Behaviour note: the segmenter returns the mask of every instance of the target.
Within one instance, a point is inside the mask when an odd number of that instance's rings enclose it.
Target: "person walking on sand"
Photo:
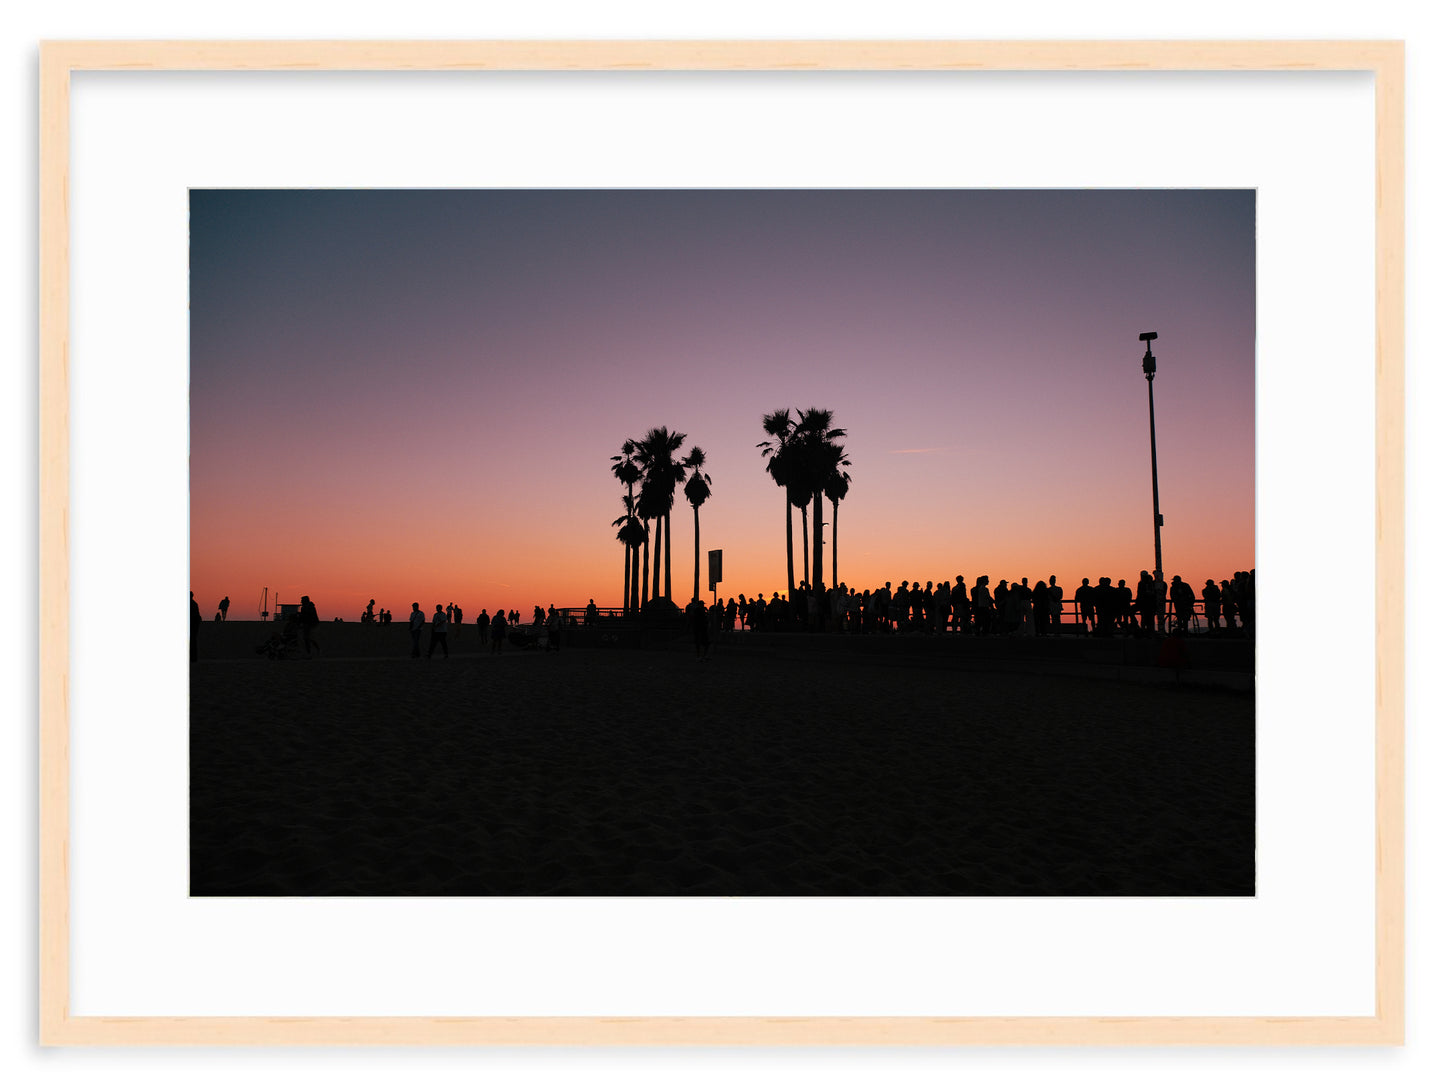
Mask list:
[[[432,622],[432,636],[427,655],[429,660],[437,647],[441,648],[445,659],[449,659],[449,652],[447,642],[448,624],[448,617],[441,604],[436,604]]]
[[[490,627],[491,639],[491,654],[500,654],[506,636],[507,624],[507,619],[503,609],[498,608],[495,615],[492,619]]]
[[[420,658],[420,637],[426,621],[424,613],[420,608],[418,602],[414,602],[409,619],[409,631],[412,647],[411,658]]]
[[[219,610],[221,618],[221,621],[226,621],[226,619],[229,607],[229,597],[225,596],[219,603]]]

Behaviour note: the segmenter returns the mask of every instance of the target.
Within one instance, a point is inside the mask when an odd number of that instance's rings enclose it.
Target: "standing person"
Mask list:
[[[1232,633],[1235,628],[1235,622],[1238,611],[1236,600],[1234,580],[1224,580],[1221,586],[1221,606],[1223,614],[1225,629]]]
[[[441,604],[436,604],[432,622],[432,636],[427,655],[429,660],[439,644],[442,649],[445,659],[449,659],[449,651],[447,643],[447,639],[449,620]]]
[[[937,634],[942,635],[946,633],[951,610],[949,585],[946,580],[940,580],[934,590],[933,603],[934,620]]]
[[[201,612],[192,591],[190,595],[190,645],[189,654],[191,662],[198,662],[198,640],[202,624]]]
[[[229,597],[225,596],[219,603],[219,609],[222,621],[226,621],[229,605]]]
[[[490,617],[485,607],[481,608],[477,617],[477,624],[479,645],[485,649],[487,645],[490,625]]]
[[[1091,586],[1089,580],[1086,576],[1079,587],[1075,589],[1074,597],[1078,621],[1086,634],[1093,632],[1097,629],[1096,616],[1094,600],[1094,590]]]
[[[1202,593],[1203,604],[1208,633],[1220,630],[1221,591],[1212,578],[1208,579]]]
[[[452,622],[456,625],[459,635],[463,626],[463,612],[461,606],[456,606],[453,610]]]
[[[414,601],[409,619],[409,633],[412,647],[411,658],[420,658],[420,641],[421,633],[426,621],[424,613],[420,608],[419,603]]]
[[[1049,635],[1052,601],[1048,586],[1041,578],[1036,580],[1032,592],[1033,602],[1034,625],[1037,636],[1044,637]]]
[[[311,657],[311,650],[314,645],[317,656],[321,651],[320,646],[314,637],[314,632],[321,622],[314,603],[308,595],[302,595],[299,610],[299,619],[302,631],[303,647],[307,657]]]
[[[977,578],[972,591],[972,604],[975,632],[976,636],[983,637],[988,635],[992,630],[994,609],[992,596],[988,590],[989,576],[982,575]]]
[[[503,609],[498,608],[495,615],[492,619],[490,628],[491,636],[491,654],[501,654],[502,646],[505,639],[507,627],[507,620]]]
[[[955,583],[950,592],[950,607],[954,634],[961,635],[966,634],[968,627],[968,615],[970,603],[968,587],[962,575],[957,575]]]
[[[562,613],[556,610],[554,606],[549,604],[547,612],[546,627],[548,638],[547,652],[556,651],[560,653],[562,637]]]
[[[699,661],[705,660],[709,654],[710,645],[708,616],[706,606],[699,600],[695,599],[688,605],[687,613],[694,642],[696,657]]]
[[[1135,599],[1140,621],[1142,633],[1147,636],[1152,636],[1155,627],[1154,618],[1155,597],[1152,578],[1146,570],[1141,570],[1136,592]]]
[[[1061,620],[1064,589],[1056,583],[1056,575],[1050,575],[1049,580],[1049,615],[1051,632],[1050,636],[1059,636],[1061,632]]]
[[[596,626],[599,616],[599,611],[594,599],[590,599],[584,613],[584,625],[589,626]]]
[[[1112,636],[1113,632],[1116,601],[1110,577],[1101,577],[1092,591],[1092,599],[1095,619],[1094,626],[1094,636]]]
[[[1169,596],[1174,608],[1176,627],[1182,634],[1189,631],[1194,613],[1195,597],[1192,588],[1178,575],[1174,575],[1171,581]]]

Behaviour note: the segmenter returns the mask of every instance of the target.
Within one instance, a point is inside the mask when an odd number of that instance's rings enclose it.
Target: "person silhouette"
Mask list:
[[[1152,636],[1155,628],[1154,617],[1154,591],[1153,580],[1147,570],[1141,570],[1135,594],[1135,601],[1142,634]]]
[[[1085,633],[1091,633],[1097,629],[1094,592],[1088,577],[1082,579],[1081,585],[1075,591],[1074,596],[1077,618]]]
[[[560,653],[561,647],[563,623],[562,618],[562,613],[549,604],[546,615],[547,645],[546,651],[550,652],[555,651]]]
[[[589,599],[589,602],[584,613],[584,625],[588,626],[592,626],[596,625],[599,615],[598,607],[595,603],[595,599]]]
[[[988,575],[980,575],[976,580],[971,595],[975,635],[979,637],[986,637],[992,632],[994,613],[994,600],[988,588],[989,579]]]
[[[490,628],[491,638],[491,654],[500,654],[506,636],[507,626],[507,619],[503,609],[498,608],[491,622]]]
[[[447,641],[449,619],[441,604],[437,603],[435,607],[435,612],[432,619],[432,634],[427,656],[429,660],[439,645],[444,653],[444,659],[449,659],[449,652]]]
[[[228,611],[230,602],[228,595],[219,602],[219,610],[221,618],[221,621],[226,621]]]
[[[1191,587],[1178,575],[1174,575],[1170,582],[1169,597],[1174,609],[1176,628],[1181,634],[1189,632],[1194,612],[1195,595]]]
[[[687,606],[687,614],[694,642],[696,659],[700,661],[707,659],[710,646],[708,613],[704,604],[699,599],[695,599]]]
[[[315,647],[317,656],[321,653],[321,647],[314,637],[314,632],[321,622],[314,603],[308,595],[302,595],[298,614],[302,632],[304,653],[308,659],[311,655],[311,648]]]
[[[1207,628],[1207,632],[1211,633],[1220,630],[1221,591],[1212,578],[1208,579],[1202,593],[1202,598]]]
[[[1101,577],[1093,592],[1095,624],[1094,632],[1095,636],[1110,637],[1113,633],[1116,605],[1116,598],[1112,586],[1111,577]]]
[[[192,591],[190,595],[190,642],[189,653],[191,662],[198,662],[198,641],[202,623],[201,613]]]
[[[426,622],[424,613],[420,608],[418,602],[414,602],[409,619],[409,631],[412,647],[411,658],[420,658],[420,637]]]

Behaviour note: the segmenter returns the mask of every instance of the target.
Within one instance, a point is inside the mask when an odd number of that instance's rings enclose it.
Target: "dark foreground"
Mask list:
[[[701,665],[687,651],[582,651],[426,660],[205,660],[191,668],[191,893],[201,895],[1244,895],[1254,894],[1254,706],[1252,696],[1222,691],[890,665],[824,654],[802,660],[720,655]]]

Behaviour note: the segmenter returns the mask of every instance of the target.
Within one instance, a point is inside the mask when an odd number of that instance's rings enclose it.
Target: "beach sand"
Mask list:
[[[782,659],[721,649],[708,662],[675,648],[643,651],[591,650],[424,659],[204,660],[191,667],[191,893],[201,895],[1245,895],[1254,893],[1254,703],[1251,694],[1052,676],[996,674],[817,653]]]

